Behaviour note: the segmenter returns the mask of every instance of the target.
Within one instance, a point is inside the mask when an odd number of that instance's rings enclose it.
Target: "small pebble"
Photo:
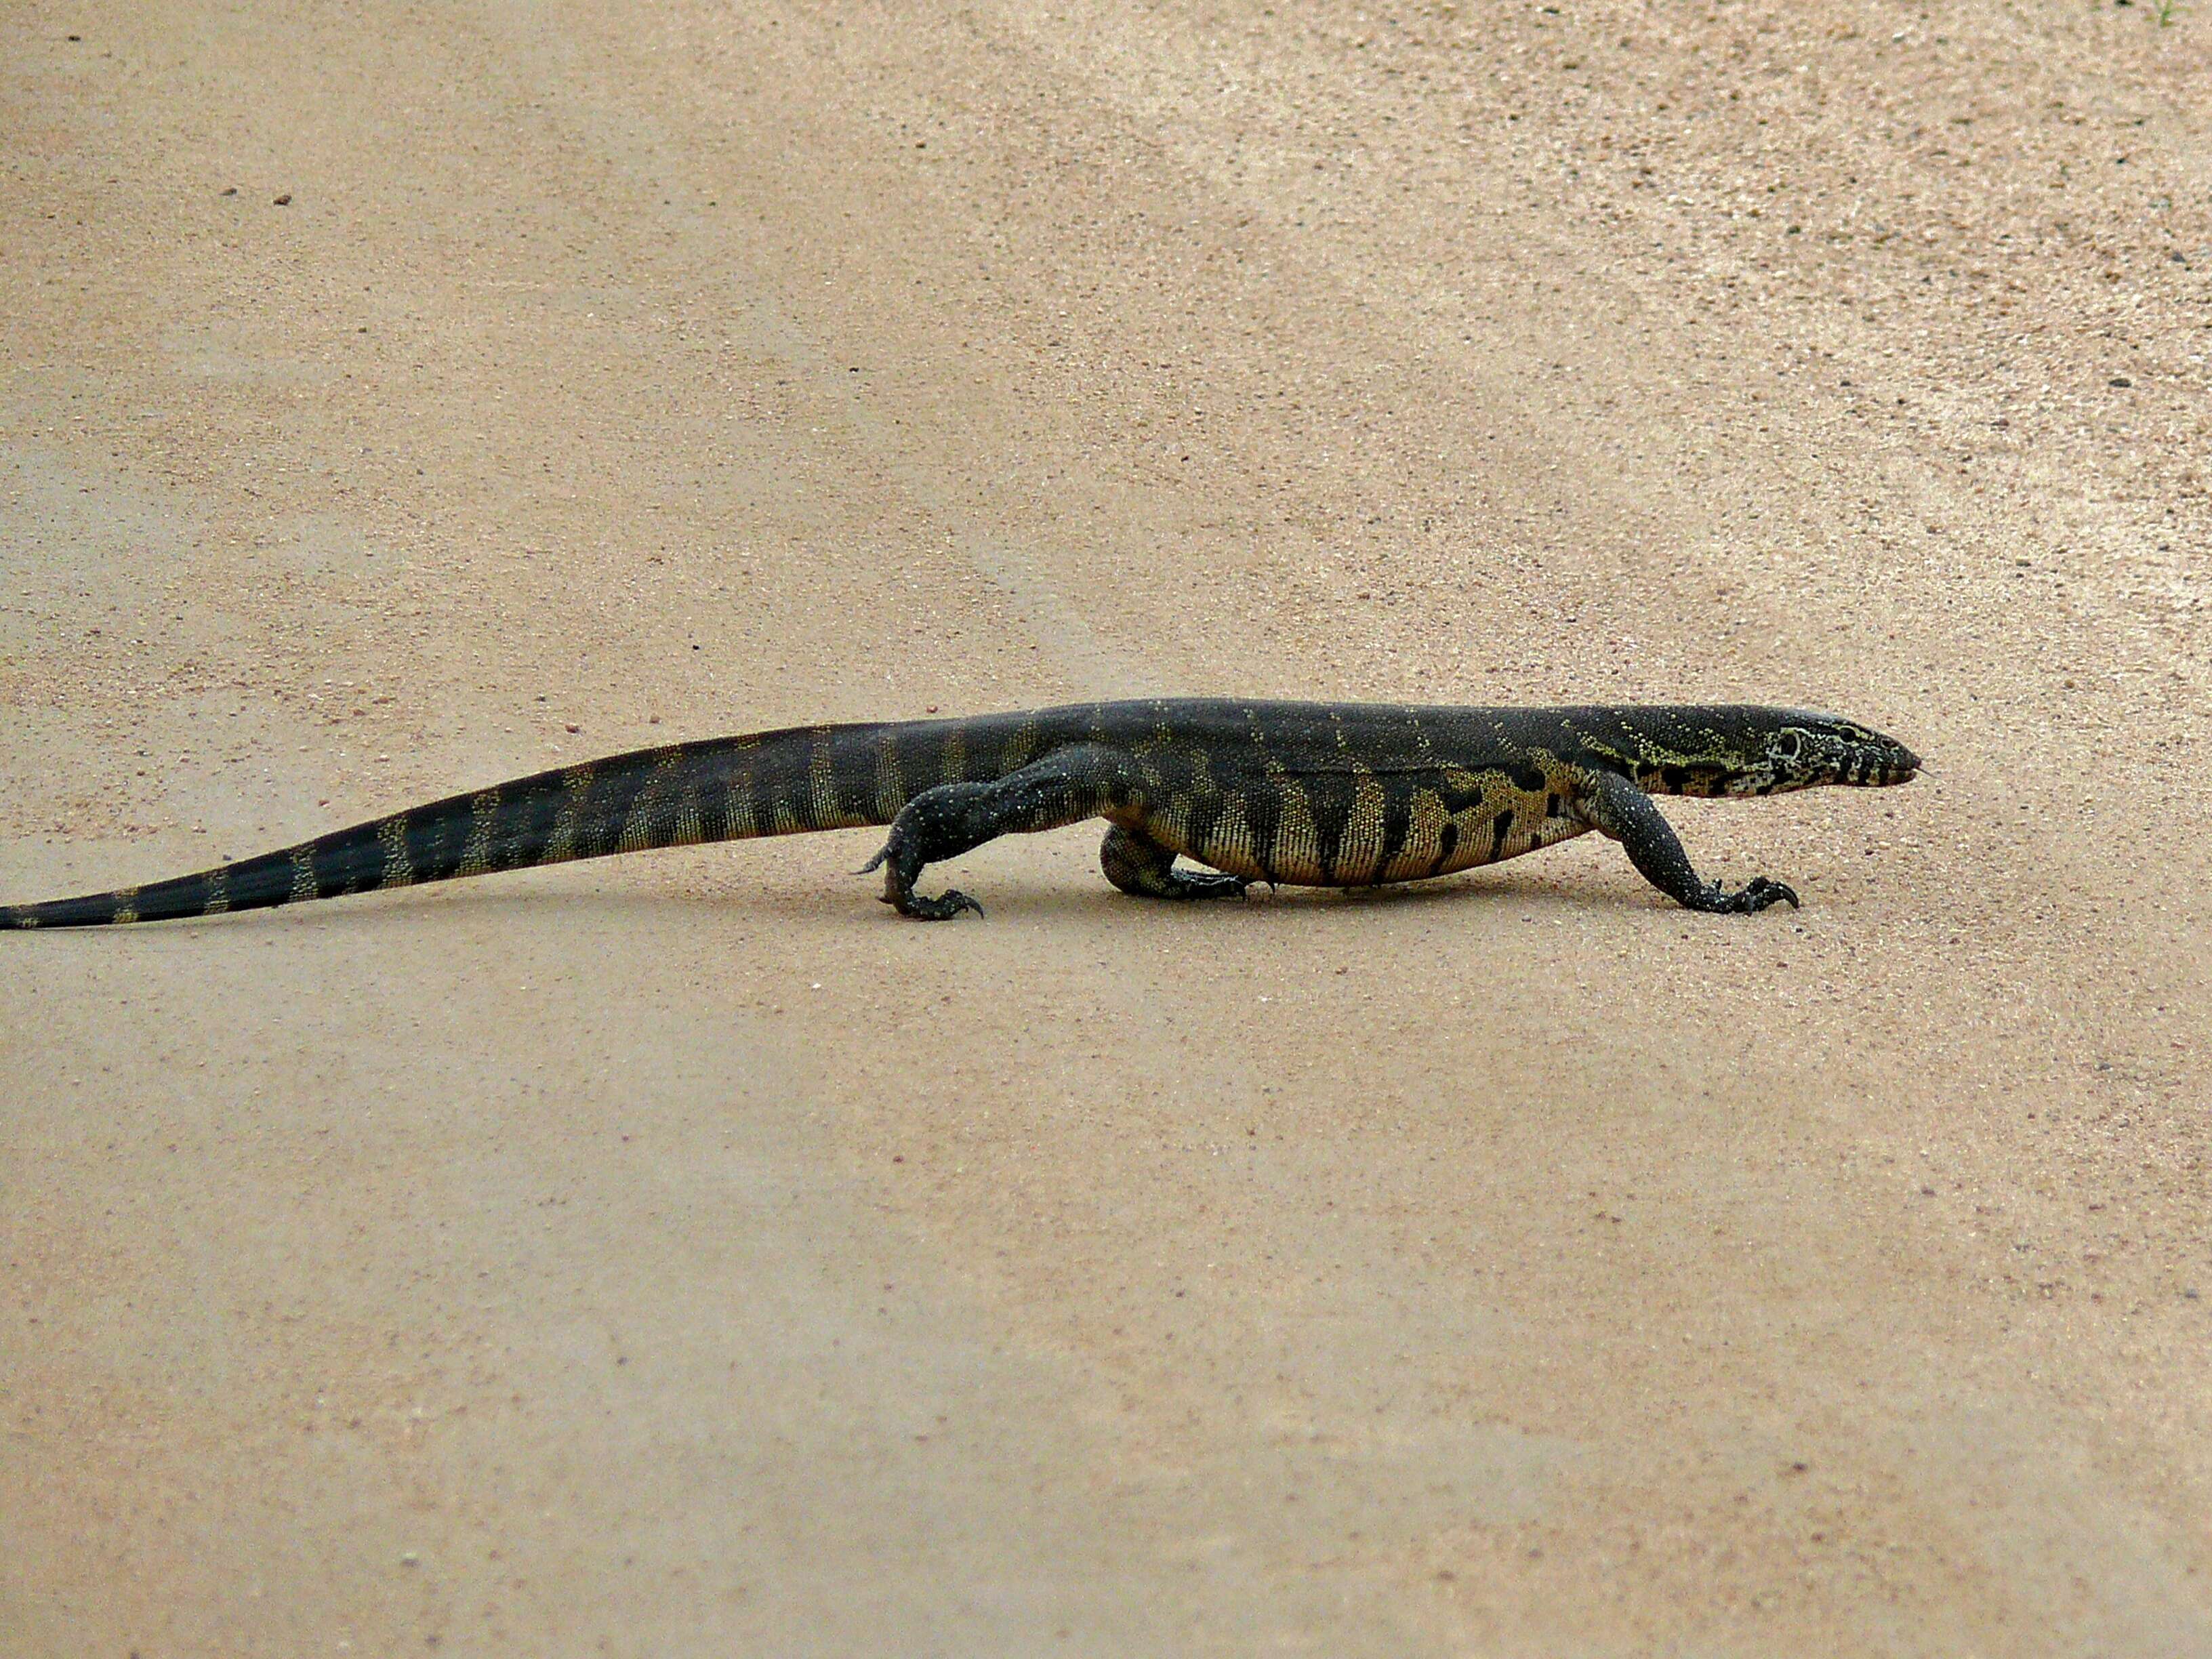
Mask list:
[[[274,204],[280,206],[289,205],[293,198],[289,192],[280,194],[273,198]]]

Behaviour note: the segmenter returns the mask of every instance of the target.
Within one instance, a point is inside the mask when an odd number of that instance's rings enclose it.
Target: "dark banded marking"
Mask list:
[[[1454,769],[1444,772],[1439,794],[1448,812],[1455,815],[1468,811],[1485,802],[1490,797],[1491,788],[1482,774]]]
[[[158,894],[164,912],[185,916],[196,916],[204,914],[208,884],[204,873],[183,877],[159,884],[152,892],[142,892],[140,900],[131,905],[134,915],[146,915],[154,908],[153,901]]]
[[[703,772],[695,776],[687,787],[687,801],[696,815],[699,843],[713,843],[730,838],[727,815],[727,791],[714,776]]]
[[[342,834],[318,841],[313,846],[314,879],[320,896],[344,896],[372,889],[380,877],[383,860],[380,842]]]
[[[1322,873],[1319,862],[1319,834],[1312,799],[1303,780],[1285,774],[1279,779],[1279,803],[1273,848],[1267,866],[1271,871],[1292,875],[1303,881],[1320,880]]]
[[[1190,802],[1187,796],[1159,781],[1147,780],[1145,787],[1149,804],[1144,815],[1148,832],[1163,843],[1179,851],[1192,851],[1195,846],[1188,834]]]
[[[1379,877],[1386,854],[1384,844],[1387,809],[1386,791],[1367,768],[1355,765],[1352,789],[1344,808],[1344,819],[1331,869],[1332,878],[1350,884],[1369,884]]]
[[[622,849],[624,828],[638,797],[647,787],[647,778],[629,770],[609,768],[594,776],[587,804],[574,830],[574,856],[605,856]]]
[[[686,777],[676,781],[669,845],[695,845],[707,839],[702,786],[697,780]]]
[[[1284,818],[1282,782],[1278,775],[1258,780],[1245,793],[1243,809],[1251,839],[1254,864],[1262,878],[1273,883],[1276,879],[1277,859]]]
[[[677,756],[658,766],[625,823],[621,850],[659,848],[680,844],[678,825],[684,807],[685,787],[681,773],[681,756]]]
[[[582,829],[592,779],[592,769],[586,765],[565,769],[559,776],[562,792],[556,798],[554,817],[542,847],[544,862],[559,862],[577,855],[578,837]]]
[[[1196,851],[1208,846],[1215,838],[1225,805],[1224,799],[1218,792],[1188,790],[1179,792],[1176,798],[1182,806],[1184,844],[1202,858],[1204,853]]]
[[[457,875],[472,875],[487,872],[492,868],[494,835],[502,812],[502,792],[496,787],[477,793],[471,798],[467,839],[454,868]]]
[[[836,826],[841,817],[838,777],[830,727],[817,727],[811,733],[808,744],[807,791],[805,799],[805,828],[818,830]]]
[[[657,760],[649,770],[636,779],[613,835],[612,849],[617,852],[641,850],[665,842],[672,814],[665,806],[672,774],[682,760],[680,751],[672,751]]]
[[[899,770],[902,789],[907,799],[946,781],[945,738],[942,727],[933,723],[916,727],[895,730]]]
[[[501,805],[494,818],[486,858],[488,870],[497,871],[559,861],[568,854],[554,850],[553,840],[567,823],[570,846],[574,844],[574,828],[570,817],[581,810],[580,804],[558,788],[530,793]]]
[[[735,837],[750,837],[758,833],[753,772],[750,769],[732,775],[724,784],[724,807],[727,835]]]
[[[1401,785],[1385,790],[1375,866],[1371,880],[1378,882],[1387,879],[1400,854],[1406,849],[1413,826],[1412,793]]]
[[[411,885],[413,881],[413,866],[408,853],[406,821],[404,816],[384,818],[377,827],[379,850],[377,884],[380,888]]]
[[[526,822],[527,805],[522,801],[509,803],[500,790],[487,790],[469,797],[464,811],[453,811],[451,804],[427,813],[410,813],[407,836],[409,856],[418,882],[461,874],[483,872],[498,867],[499,853],[518,841],[517,828]]]
[[[1193,855],[1218,868],[1236,871],[1256,867],[1255,847],[1245,811],[1244,795],[1237,791],[1221,795],[1207,840],[1192,849]]]
[[[1334,883],[1345,864],[1345,840],[1349,829],[1355,785],[1351,772],[1340,769],[1312,773],[1304,782],[1315,831],[1314,860],[1321,879]]]
[[[1439,795],[1432,789],[1416,787],[1410,792],[1408,805],[1408,829],[1403,845],[1385,872],[1389,880],[1398,881],[1419,878],[1434,872],[1443,829],[1449,822]]]
[[[907,798],[902,785],[902,775],[898,753],[898,744],[896,732],[889,729],[877,737],[874,743],[874,809],[879,821],[890,819],[902,806]]]
[[[1438,830],[1437,838],[1437,854],[1428,872],[1432,876],[1443,873],[1449,866],[1460,840],[1460,827],[1456,820],[1447,817]]]
[[[1022,769],[1036,757],[1038,748],[1038,726],[1034,715],[1024,718],[1007,732],[1001,743],[997,768],[998,775],[1002,776]]]

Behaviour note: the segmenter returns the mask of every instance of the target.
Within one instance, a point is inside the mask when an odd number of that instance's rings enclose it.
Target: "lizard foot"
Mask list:
[[[1706,912],[1725,914],[1750,914],[1759,912],[1774,904],[1787,902],[1793,908],[1801,908],[1797,893],[1787,884],[1759,877],[1737,891],[1730,892],[1716,884],[1705,889],[1702,902],[1694,908]]]
[[[884,890],[879,900],[894,907],[902,915],[925,921],[945,921],[968,910],[982,918],[983,908],[973,897],[957,890],[948,890],[941,896],[929,896],[915,893],[913,885],[926,861],[916,847],[915,836],[895,825],[884,848],[857,872],[866,874],[880,867],[884,870]]]
[[[915,919],[927,921],[948,920],[965,911],[975,913],[980,919],[985,915],[984,908],[970,896],[957,889],[933,897],[908,891],[901,900],[887,893],[879,901],[894,905],[902,915]]]
[[[1216,872],[1176,870],[1168,872],[1169,888],[1162,896],[1182,900],[1241,897],[1251,884],[1249,878]]]

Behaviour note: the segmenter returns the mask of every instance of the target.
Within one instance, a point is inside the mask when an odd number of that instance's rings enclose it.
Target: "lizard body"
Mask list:
[[[1752,796],[1828,784],[1883,786],[1910,781],[1921,763],[1896,741],[1850,720],[1792,708],[1714,705],[1492,708],[1179,699],[1099,703],[957,719],[808,726],[667,745],[551,770],[413,808],[259,856],[138,888],[0,908],[0,930],[146,921],[276,905],[666,846],[888,823],[888,842],[865,870],[885,870],[884,901],[916,919],[940,920],[981,907],[958,890],[926,897],[914,890],[921,868],[1000,836],[1104,817],[1103,872],[1122,891],[1165,899],[1236,896],[1251,882],[1349,887],[1423,879],[1514,857],[1595,830],[1617,840],[1651,884],[1692,910],[1746,912],[1797,896],[1764,877],[1734,892],[1699,879],[1651,794]],[[1176,868],[1178,854],[1212,867],[1205,872]]]

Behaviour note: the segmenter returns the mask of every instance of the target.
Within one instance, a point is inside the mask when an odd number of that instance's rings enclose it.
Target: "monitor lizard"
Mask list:
[[[1803,710],[1752,706],[1428,707],[1205,699],[1111,702],[963,718],[805,726],[661,746],[556,769],[410,809],[256,857],[140,887],[0,908],[0,930],[191,918],[668,846],[888,823],[888,841],[861,872],[884,871],[884,900],[906,917],[941,921],[981,907],[957,889],[927,896],[915,890],[923,868],[1000,836],[1104,818],[1103,874],[1124,893],[1175,900],[1240,896],[1252,882],[1353,887],[1425,879],[1512,858],[1595,830],[1620,842],[1634,866],[1659,890],[1696,912],[1748,913],[1799,898],[1789,885],[1761,877],[1735,890],[1700,879],[1652,795],[1747,796],[1826,785],[1887,786],[1911,781],[1922,763],[1900,743],[1853,721]],[[1178,869],[1178,854],[1211,868]]]

